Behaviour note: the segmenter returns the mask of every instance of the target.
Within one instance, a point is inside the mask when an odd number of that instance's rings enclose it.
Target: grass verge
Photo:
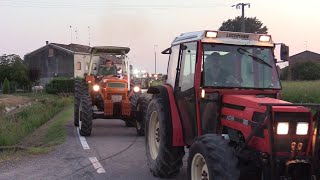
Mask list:
[[[23,139],[32,133],[38,128],[49,120],[53,117],[65,107],[73,103],[71,97],[68,98],[50,95],[42,94],[37,95],[29,95],[35,99],[35,102],[31,105],[14,114],[0,115],[0,146],[12,146],[18,144]]]
[[[0,151],[0,163],[8,160],[12,161],[13,160],[18,160],[29,155],[36,155],[40,154],[47,153],[53,149],[58,145],[62,144],[66,140],[67,134],[67,130],[66,125],[73,115],[73,105],[68,106],[49,121],[43,125],[30,135],[28,137],[24,138],[22,142],[15,146],[11,146],[14,148],[9,148],[5,150]]]
[[[34,138],[31,136],[29,141],[33,142],[32,144],[31,142],[31,147],[28,148],[28,152],[32,154],[35,154],[46,153],[56,146],[57,145],[62,144],[65,140],[67,136],[67,132],[66,125],[68,121],[72,118],[73,112],[73,106],[69,106],[66,108],[60,113],[52,119],[46,124],[42,127],[36,132],[34,133],[37,137],[37,142],[34,142]]]

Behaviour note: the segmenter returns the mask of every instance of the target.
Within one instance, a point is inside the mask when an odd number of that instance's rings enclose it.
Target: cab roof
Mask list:
[[[95,46],[90,49],[90,53],[96,54],[101,53],[106,53],[112,55],[122,55],[127,54],[130,50],[130,48],[128,47],[109,46]]]
[[[204,31],[199,31],[183,33],[179,36],[175,38],[176,39],[172,42],[172,46],[175,45],[187,42],[193,41],[197,41],[201,40],[202,42],[213,43],[225,44],[238,45],[248,45],[259,46],[274,47],[274,44],[270,35],[264,34],[249,33],[237,32],[222,31],[206,30],[202,30]],[[261,36],[270,37],[268,41],[262,41],[260,40]],[[214,37],[208,37],[208,32],[217,36]]]

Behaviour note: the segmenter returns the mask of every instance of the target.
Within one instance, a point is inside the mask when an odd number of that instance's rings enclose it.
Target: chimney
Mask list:
[[[46,45],[50,44],[49,43],[49,41],[46,41]]]

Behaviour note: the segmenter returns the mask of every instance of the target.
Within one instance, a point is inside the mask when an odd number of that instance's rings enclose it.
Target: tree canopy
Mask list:
[[[320,64],[314,62],[308,61],[304,62],[301,62],[293,65],[293,66],[291,69],[291,75],[293,80],[319,80],[320,78]]]
[[[20,56],[13,54],[9,54],[11,55],[4,55],[0,56],[0,81],[3,82],[6,78],[11,82],[15,82],[19,84],[24,85],[29,83],[29,72],[27,67],[23,62],[23,61],[20,57]]]
[[[245,17],[245,32],[250,33],[256,33],[267,34],[268,30],[269,29],[265,26],[263,26],[263,23],[255,17],[253,18],[249,17]],[[241,30],[242,18],[239,16],[233,19],[229,19],[226,21],[224,21],[219,29],[219,30],[224,31],[230,31],[237,32],[241,32]]]

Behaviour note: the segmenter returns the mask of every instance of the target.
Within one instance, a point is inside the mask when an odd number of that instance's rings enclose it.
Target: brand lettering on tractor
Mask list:
[[[248,39],[249,37],[249,35],[243,34],[227,34],[226,37],[237,38]]]
[[[234,117],[232,116],[226,116],[226,119],[232,121],[234,121]]]

